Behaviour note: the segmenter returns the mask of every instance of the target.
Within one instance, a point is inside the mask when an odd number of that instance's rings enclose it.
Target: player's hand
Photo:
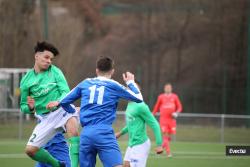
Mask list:
[[[31,96],[27,96],[27,103],[29,107],[30,110],[34,110],[35,102],[35,101]]]
[[[163,147],[161,146],[157,146],[155,149],[156,154],[160,154],[163,153]]]
[[[76,110],[79,114],[80,110],[80,107],[75,107]]]
[[[172,112],[172,116],[175,120],[178,116],[178,112],[174,112],[173,114]]]
[[[46,106],[46,109],[50,110],[53,109],[53,108],[58,106],[59,104],[59,102],[57,101],[51,101],[53,102],[49,102]]]
[[[123,80],[126,82],[132,80],[134,81],[134,74],[133,74],[129,72],[125,72],[127,73],[123,73]]]
[[[117,140],[121,135],[121,132],[118,132],[116,133],[115,134]]]

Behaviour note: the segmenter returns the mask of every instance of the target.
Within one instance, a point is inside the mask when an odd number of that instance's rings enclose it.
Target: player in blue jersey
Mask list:
[[[96,70],[97,78],[90,78],[86,79],[80,83],[67,95],[59,102],[50,102],[46,107],[51,108],[59,105],[64,108],[67,112],[71,113],[75,110],[69,105],[79,98],[81,98],[80,117],[80,121],[83,128],[81,134],[80,139],[79,158],[81,167],[94,167],[96,163],[96,157],[97,153],[104,167],[122,167],[122,156],[113,130],[112,125],[116,117],[116,110],[119,99],[121,98],[136,102],[143,102],[142,96],[137,86],[134,81],[134,75],[128,71],[123,76],[123,80],[127,83],[128,89],[117,82],[111,79],[114,72],[114,65],[113,60],[107,57],[100,57],[96,64]]]
[[[60,161],[66,162],[65,163],[66,167],[71,167],[69,153],[69,148],[67,144],[67,142],[64,137],[62,132],[60,132],[56,134],[43,148],[49,152],[53,157]],[[42,163],[40,163],[40,162],[36,164],[35,167],[52,167],[51,165]]]

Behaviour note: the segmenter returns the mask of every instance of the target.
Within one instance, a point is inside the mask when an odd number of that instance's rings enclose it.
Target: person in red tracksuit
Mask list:
[[[171,157],[172,155],[170,151],[170,147],[169,144],[171,137],[171,135],[176,134],[176,119],[178,115],[182,110],[182,105],[180,101],[178,96],[174,93],[172,93],[172,86],[170,83],[166,83],[164,87],[164,93],[160,94],[154,107],[153,112],[154,116],[159,110],[160,112],[160,121],[159,119],[161,129],[163,134],[163,146],[165,149],[168,157]]]

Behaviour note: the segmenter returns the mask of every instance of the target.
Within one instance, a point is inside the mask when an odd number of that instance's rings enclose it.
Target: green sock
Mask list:
[[[71,167],[78,167],[79,155],[79,140],[80,140],[78,136],[76,136],[69,138],[68,141],[70,145],[70,150],[69,148],[70,153],[71,165]]]
[[[40,148],[33,157],[31,157],[33,160],[38,161],[42,163],[46,163],[52,165],[54,167],[58,167],[60,166],[59,161],[52,156],[49,152],[44,149]]]

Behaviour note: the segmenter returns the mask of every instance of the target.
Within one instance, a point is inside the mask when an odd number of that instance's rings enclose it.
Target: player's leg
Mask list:
[[[53,136],[55,134],[54,129],[49,127],[50,126],[45,126],[45,122],[40,122],[35,128],[26,146],[25,150],[26,154],[34,160],[42,163],[46,163],[51,165],[54,167],[60,167],[60,161],[59,161],[52,156],[49,152],[42,148],[41,147],[47,143]]]
[[[68,113],[64,110],[61,108],[60,108],[55,111],[54,110],[53,115],[55,115],[54,120],[56,123],[54,128],[56,129],[60,129],[63,128],[67,133],[68,138],[70,155],[71,163],[71,167],[78,167],[79,157],[79,135],[78,131],[79,125],[78,120],[77,118],[79,117],[77,112],[73,113]]]
[[[168,119],[167,122],[167,127],[165,132],[163,132],[164,139],[165,143],[165,147],[166,151],[168,157],[172,157],[172,156],[171,152],[170,147],[171,136],[174,134],[176,134],[176,121],[173,119]]]
[[[98,149],[98,155],[104,167],[112,167],[110,166],[117,167],[122,167],[122,155],[119,149],[119,148],[118,144],[116,144],[112,141],[111,143],[110,141],[109,147],[107,144],[105,149],[102,145],[102,148],[100,149]]]
[[[27,146],[26,149],[26,154],[30,156],[33,160],[43,163],[45,163],[49,164],[53,167],[59,167],[61,166],[61,162],[56,159],[44,149],[42,148],[36,148],[32,146]],[[33,151],[33,153],[30,152]]]
[[[124,167],[130,167],[130,161],[124,161],[123,166]]]
[[[168,132],[164,132],[166,133],[163,133],[163,146],[165,149],[168,156],[171,156],[170,145],[170,134],[169,136]]]
[[[150,150],[151,144],[149,139],[143,143],[139,145],[137,145],[133,147],[132,146],[131,153],[130,166],[133,167],[146,167],[147,160]]]
[[[163,142],[162,147],[166,149],[165,150],[167,154],[167,155],[171,155],[170,150],[170,139],[169,132],[170,130],[168,125],[165,120],[163,124],[162,122],[160,125],[162,132]]]
[[[123,167],[130,167],[130,163],[131,159],[130,161],[131,157],[131,147],[127,147],[125,154],[124,159]]]
[[[79,158],[80,167],[95,167],[96,163],[96,159],[97,151],[93,146],[94,144],[94,140],[91,139],[91,137],[88,137],[91,135],[91,131],[84,129],[84,131],[82,131],[80,138]]]
[[[95,142],[95,147],[98,151],[98,153],[100,160],[101,160],[104,167],[122,167],[123,162],[122,159],[122,155],[120,151],[119,146],[115,137],[115,135],[113,129],[110,125],[105,126],[104,124],[103,126],[97,129],[96,127],[95,132],[96,137]]]
[[[71,117],[67,122],[66,125],[66,129],[68,137],[69,146],[71,163],[71,167],[78,167],[79,157],[79,140],[78,125],[78,121],[75,117]]]
[[[71,163],[69,155],[69,149],[66,141],[62,135],[63,135],[62,133],[58,133],[53,139],[49,141],[44,148],[46,150],[55,158],[60,161],[64,161],[66,166],[66,167],[70,167],[71,165]],[[37,163],[35,167],[51,167],[51,165],[41,163]]]

